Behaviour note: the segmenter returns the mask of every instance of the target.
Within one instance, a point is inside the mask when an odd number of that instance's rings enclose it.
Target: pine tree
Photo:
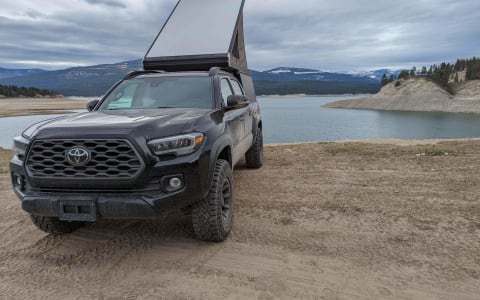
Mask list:
[[[389,82],[387,78],[387,75],[384,73],[381,79],[381,83],[382,87],[388,84]]]
[[[421,75],[423,76],[427,75],[427,70],[426,66],[423,66],[421,71]]]
[[[416,67],[415,66],[411,69],[410,73],[410,77],[411,75],[412,77],[416,75]]]
[[[408,78],[410,74],[409,71],[406,70],[402,70],[399,75],[398,78],[399,79],[406,79]]]

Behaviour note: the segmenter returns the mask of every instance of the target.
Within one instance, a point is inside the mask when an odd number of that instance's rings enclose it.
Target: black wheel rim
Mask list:
[[[231,216],[232,206],[232,192],[230,180],[227,178],[225,178],[223,183],[222,190],[222,219],[225,226],[228,226],[229,220]]]

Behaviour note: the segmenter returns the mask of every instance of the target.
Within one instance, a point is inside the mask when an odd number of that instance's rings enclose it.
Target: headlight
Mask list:
[[[15,137],[13,143],[13,148],[15,153],[18,157],[19,159],[23,160],[23,159],[25,156],[27,148],[29,144],[29,140],[21,136],[17,136],[19,137]]]
[[[192,133],[178,136],[153,140],[148,142],[149,147],[155,155],[166,155],[170,154],[174,155],[179,156],[190,154],[198,150],[202,144],[206,137],[201,133]]]

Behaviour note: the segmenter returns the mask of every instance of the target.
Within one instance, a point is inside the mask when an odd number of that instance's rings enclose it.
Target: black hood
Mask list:
[[[106,137],[123,136],[127,135],[132,136],[136,136],[140,135],[147,139],[176,135],[187,132],[197,131],[197,124],[206,119],[212,119],[211,114],[216,111],[208,109],[195,109],[175,108],[173,109],[136,109],[104,111],[98,111],[64,116],[47,120],[36,124],[32,126],[25,131],[25,135],[30,138],[42,139],[51,138],[80,138],[87,136],[101,136]]]

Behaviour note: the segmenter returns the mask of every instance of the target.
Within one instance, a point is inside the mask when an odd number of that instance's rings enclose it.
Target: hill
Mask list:
[[[255,87],[257,95],[278,95],[299,94],[316,95],[339,94],[372,94],[377,92],[380,87],[378,83],[363,83],[339,81],[310,81],[304,80],[302,81],[276,82],[272,81],[255,81]]]
[[[280,67],[262,72],[251,70],[253,76],[255,80],[260,81],[286,82],[295,81],[317,81],[338,82],[363,83],[371,84],[379,82],[374,75],[372,78],[371,73],[366,73],[366,75],[360,74],[350,74],[344,73],[326,72],[312,69],[284,67]]]
[[[136,60],[114,64],[107,64],[84,67],[76,67],[63,70],[51,71],[13,78],[0,79],[0,84],[4,84],[22,86],[33,86],[54,91],[67,96],[98,96],[104,94],[113,84],[121,79],[128,72],[141,69],[141,60]]]
[[[11,69],[1,68],[0,66],[0,79],[3,78],[7,78],[23,76],[32,75],[42,73],[47,71],[40,69]]]
[[[250,70],[256,83],[258,94],[295,94],[299,93],[312,94],[341,94],[364,93],[377,93],[381,83],[373,75],[334,73],[302,68],[290,68],[282,67],[266,71],[261,71]],[[78,67],[61,70],[44,72],[9,78],[0,79],[0,84],[23,86],[33,86],[54,91],[67,96],[98,96],[104,94],[113,84],[121,79],[127,72],[142,69],[142,60],[135,60],[114,64],[110,64],[82,67]]]
[[[468,113],[480,113],[480,80],[470,81],[451,86],[454,90],[455,96],[448,92],[439,85],[431,80],[421,77],[411,77],[395,81],[388,84],[381,89],[379,93],[370,97],[354,100],[346,100],[329,103],[324,107],[337,108],[371,109],[380,110],[415,111],[465,112]]]

